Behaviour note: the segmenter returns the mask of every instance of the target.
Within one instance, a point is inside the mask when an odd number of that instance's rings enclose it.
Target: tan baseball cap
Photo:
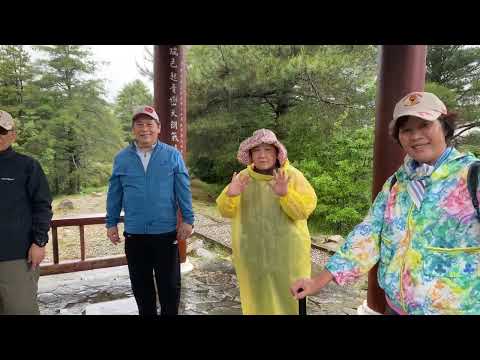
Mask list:
[[[1,110],[0,111],[0,127],[4,128],[6,130],[12,130],[14,127],[14,121],[12,117],[8,112]]]
[[[389,125],[390,132],[392,135],[396,122],[400,117],[409,115],[417,117],[430,121],[434,121],[439,118],[443,114],[447,114],[447,109],[445,105],[437,96],[432,93],[426,92],[411,92],[402,98],[396,105],[393,114],[393,118]]]
[[[152,106],[144,105],[142,105],[136,109],[132,117],[132,121],[135,120],[136,117],[143,114],[148,116],[155,120],[158,123],[160,123],[158,115],[155,110]]]

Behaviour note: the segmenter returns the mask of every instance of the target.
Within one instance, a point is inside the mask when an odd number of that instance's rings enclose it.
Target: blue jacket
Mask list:
[[[140,158],[136,151],[135,145],[131,144],[116,155],[114,161],[112,175],[110,179],[107,200],[107,206],[106,227],[110,228],[118,224],[121,210],[125,210],[125,231],[134,234],[159,234],[175,231],[177,224],[177,209],[181,210],[183,221],[193,225],[194,219],[188,171],[178,150],[159,141],[153,150],[146,172],[144,169]]]

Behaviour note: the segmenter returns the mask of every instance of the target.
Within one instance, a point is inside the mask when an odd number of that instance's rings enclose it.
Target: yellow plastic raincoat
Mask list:
[[[217,199],[218,208],[223,217],[232,218],[232,257],[240,287],[240,296],[243,314],[257,314],[261,315],[276,314],[298,314],[298,304],[289,291],[290,284],[299,278],[309,278],[311,271],[311,242],[307,224],[307,219],[316,206],[317,198],[313,188],[300,171],[290,165],[287,159],[282,167],[290,178],[287,195],[280,197],[275,194],[268,184],[274,176],[260,174],[254,171],[250,165],[240,173],[251,177],[250,183],[241,195],[231,197],[226,194],[228,185]]]

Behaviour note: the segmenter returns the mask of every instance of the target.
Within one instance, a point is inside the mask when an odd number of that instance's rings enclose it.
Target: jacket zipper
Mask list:
[[[413,204],[409,210],[407,217],[407,234],[408,243],[406,247],[406,249],[404,253],[403,260],[400,272],[400,294],[401,304],[403,311],[407,313],[403,284],[403,275],[405,267],[406,257],[406,256],[411,244],[411,218],[414,206]]]
[[[148,167],[150,164],[150,161],[149,164],[148,163],[146,170],[143,166],[143,163],[140,156],[137,151],[134,151],[134,154],[137,159],[140,163],[141,168],[144,169],[144,173],[145,191],[145,195],[144,204],[146,204],[148,194],[147,193],[147,177]],[[147,223],[145,223],[144,228],[145,229],[145,233],[148,233],[148,227]],[[153,153],[154,151],[153,150],[150,159],[151,162],[153,155]],[[146,157],[146,153],[144,153],[145,158]]]

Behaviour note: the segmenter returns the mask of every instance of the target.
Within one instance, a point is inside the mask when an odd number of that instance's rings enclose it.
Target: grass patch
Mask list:
[[[87,187],[81,190],[80,193],[80,194],[84,195],[88,195],[94,193],[106,193],[108,189],[108,185],[104,185],[106,186],[96,187]]]
[[[213,242],[212,241],[208,241],[203,239],[203,248],[215,254],[215,256],[219,259],[223,260],[232,261],[232,255],[230,251],[221,245]]]
[[[106,193],[108,189],[108,185],[104,185],[106,186],[96,187],[88,187],[81,190],[80,193],[76,194],[59,194],[53,195],[53,200],[57,202],[59,202],[66,198],[71,199],[79,198],[86,195],[90,195],[94,193]]]
[[[191,184],[192,198],[199,201],[209,203],[215,203],[216,199],[226,185],[218,184],[209,184],[204,182],[197,178],[191,178]]]
[[[197,178],[193,178],[191,181],[191,187],[194,211],[215,218],[221,218],[221,216],[217,209],[216,204],[216,199],[223,189],[224,185],[213,184],[209,184],[204,182]]]
[[[219,244],[214,243],[209,241],[203,240],[204,248],[216,254],[218,258],[220,258],[224,260],[231,260],[231,254],[226,248]]]

